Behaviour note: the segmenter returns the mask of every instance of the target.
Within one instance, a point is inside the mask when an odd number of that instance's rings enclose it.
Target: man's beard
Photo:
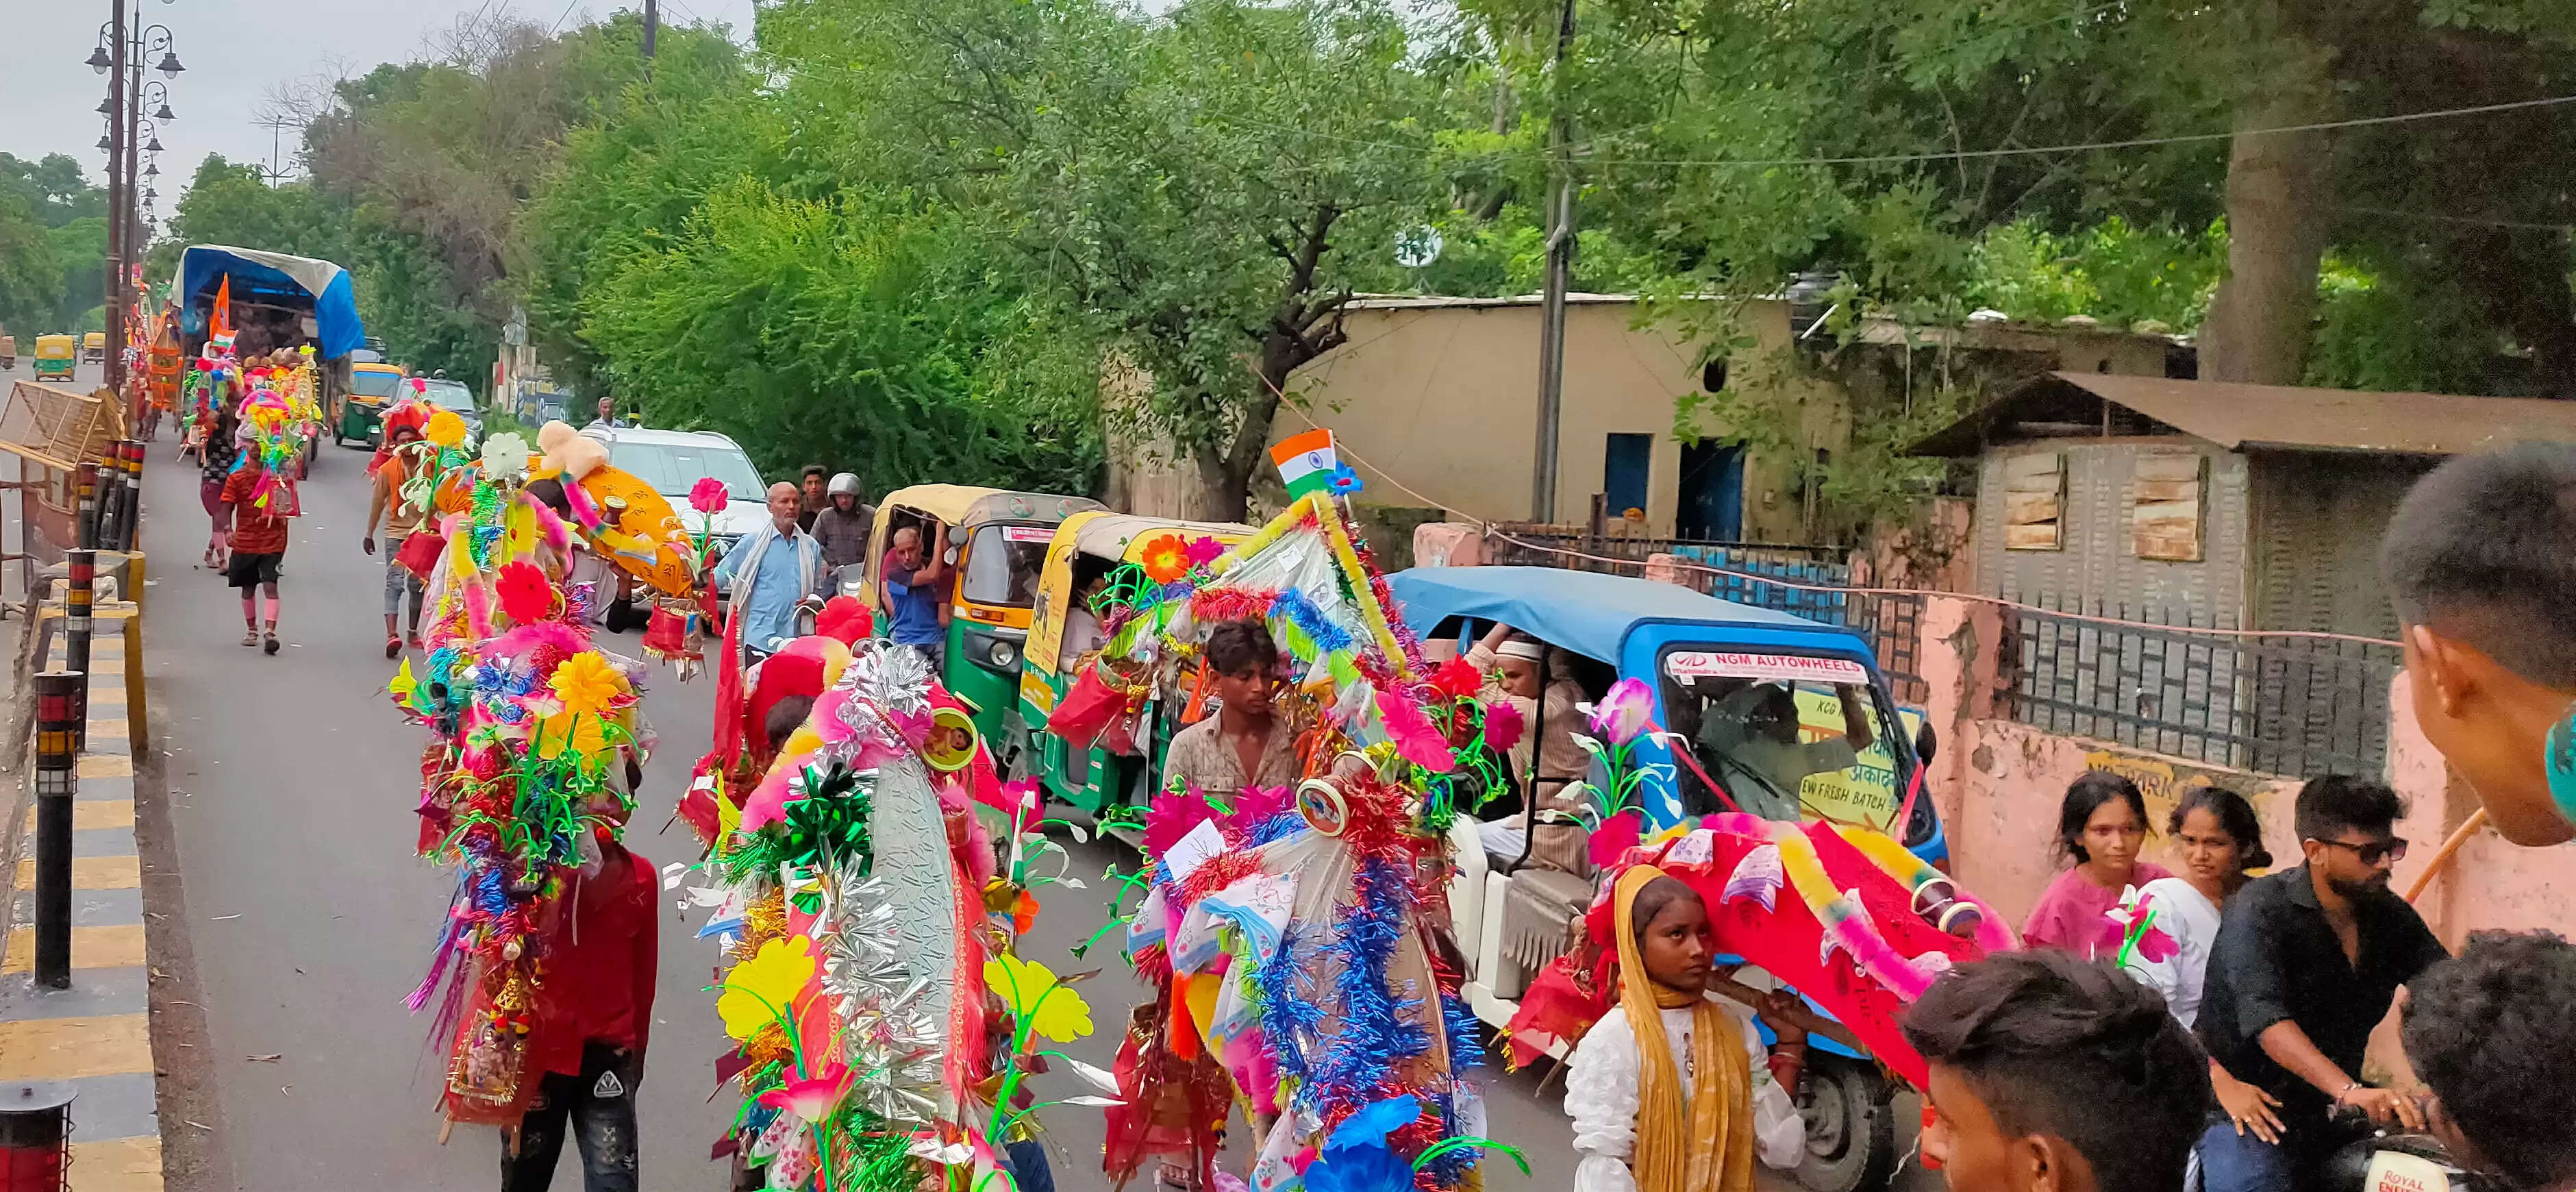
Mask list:
[[[2389,887],[2394,873],[2382,871],[2369,878],[2351,880],[2329,877],[2329,885],[2339,895],[2348,899],[2356,899],[2378,892],[2385,892]]]

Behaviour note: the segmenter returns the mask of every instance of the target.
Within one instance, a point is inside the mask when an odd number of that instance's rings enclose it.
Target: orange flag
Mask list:
[[[229,275],[225,275],[220,285],[208,326],[209,338],[231,335],[233,330],[229,315]]]

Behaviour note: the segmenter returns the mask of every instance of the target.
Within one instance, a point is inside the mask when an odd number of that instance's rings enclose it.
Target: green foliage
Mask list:
[[[2196,236],[2157,228],[2136,228],[2115,215],[2098,225],[2060,236],[2026,219],[1989,230],[1972,248],[1962,299],[1969,306],[1998,309],[2018,320],[2049,322],[2084,314],[2116,328],[2152,321],[2176,332],[2198,327],[2225,266],[2226,242],[2223,220]]]
[[[2312,385],[2382,391],[2489,392],[2505,345],[2497,328],[2485,324],[2457,281],[2407,268],[2403,263],[2338,253],[2321,268],[2319,325],[2303,382]]]
[[[76,159],[57,153],[32,162],[0,152],[0,323],[23,335],[76,328],[84,312],[99,305],[105,284],[105,198],[103,189],[88,184]]]
[[[833,200],[792,199],[747,178],[714,192],[665,247],[645,253],[616,274],[588,304],[582,334],[605,356],[618,390],[639,396],[654,424],[711,427],[742,439],[768,475],[784,474],[813,457],[841,461],[874,492],[923,481],[1012,484],[1052,491],[1090,491],[1100,446],[1089,410],[1097,406],[1095,366],[1088,358],[1066,359],[1024,332],[1037,309],[989,267],[990,254],[955,216],[852,195]]]

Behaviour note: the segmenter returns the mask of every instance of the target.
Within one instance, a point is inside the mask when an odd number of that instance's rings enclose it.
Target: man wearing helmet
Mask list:
[[[827,487],[827,505],[817,513],[810,532],[821,546],[825,566],[834,569],[863,562],[875,518],[875,508],[861,503],[859,479],[852,473],[842,472],[832,477]]]

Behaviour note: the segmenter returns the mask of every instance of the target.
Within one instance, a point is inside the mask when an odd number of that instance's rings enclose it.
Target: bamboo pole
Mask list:
[[[2405,894],[2406,901],[2413,904],[2440,873],[2450,864],[2469,838],[2484,826],[2487,820],[2487,811],[2482,805],[2447,837],[2423,871],[2414,878]]]

